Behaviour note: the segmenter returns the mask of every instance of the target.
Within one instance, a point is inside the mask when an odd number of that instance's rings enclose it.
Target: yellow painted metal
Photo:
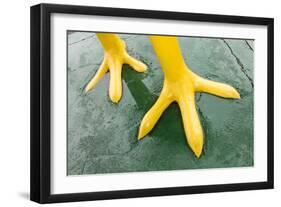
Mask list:
[[[121,81],[122,65],[125,64],[129,64],[132,68],[138,72],[143,72],[146,70],[147,66],[143,63],[137,60],[129,55],[126,50],[126,45],[124,41],[119,38],[116,34],[104,33],[97,33],[97,36],[103,47],[104,51],[104,58],[100,67],[94,76],[90,81],[85,88],[85,92],[92,90],[99,80],[104,76],[106,72],[110,71],[110,76],[109,95],[112,102],[117,103],[121,99],[122,93],[122,79]]]
[[[193,73],[183,59],[179,44],[177,38],[172,36],[149,36],[150,40],[158,57],[164,73],[164,84],[160,96],[151,109],[147,112],[142,121],[140,126],[138,138],[141,139],[151,131],[166,108],[174,101],[178,103],[182,114],[182,118],[185,132],[187,137],[187,141],[196,156],[200,157],[203,148],[204,138],[202,127],[197,112],[195,102],[195,92],[204,92],[219,96],[226,98],[232,98],[239,99],[240,97],[239,93],[232,87],[226,84],[216,82],[205,79]]]

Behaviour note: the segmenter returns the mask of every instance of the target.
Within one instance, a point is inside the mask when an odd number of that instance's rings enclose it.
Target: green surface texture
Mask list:
[[[144,115],[157,100],[163,84],[163,72],[147,36],[143,35],[131,35],[121,34],[120,37],[127,43],[127,50],[129,54],[147,64],[148,70],[144,73],[137,73],[127,65],[123,65],[122,79],[123,83],[123,93],[121,101],[117,104],[111,102],[108,95],[109,81],[108,72],[92,91],[86,94],[83,90],[98,68],[103,58],[103,50],[95,34],[88,32],[73,32],[68,35],[68,116],[67,157],[68,175],[149,171],[195,169],[218,168],[253,166],[254,141],[253,136],[253,74],[254,40],[248,40],[182,37],[178,38],[186,62],[193,71],[205,78],[229,84],[236,88],[241,96],[241,100],[226,99],[203,93],[196,95],[197,108],[203,128],[205,142],[202,156],[198,160],[187,144],[179,109],[177,104],[173,103],[164,113],[152,131],[141,141],[136,140],[140,123]]]

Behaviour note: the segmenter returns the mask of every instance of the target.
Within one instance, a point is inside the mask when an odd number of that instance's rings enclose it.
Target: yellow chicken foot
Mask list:
[[[240,97],[239,93],[232,87],[228,85],[208,80],[201,77],[192,72],[189,67],[185,63],[180,48],[179,44],[176,37],[168,36],[149,36],[150,40],[153,46],[162,67],[164,74],[164,81],[163,88],[159,97],[155,104],[152,107],[145,115],[141,123],[139,131],[138,139],[141,139],[151,131],[164,111],[172,102],[176,101],[179,105],[181,111],[184,128],[188,143],[195,155],[199,158],[202,152],[204,140],[202,127],[197,113],[195,101],[195,92],[204,92],[219,96],[226,98],[234,98],[239,99]]]
[[[125,64],[129,64],[135,71],[139,72],[143,72],[146,70],[147,66],[141,62],[132,57],[127,53],[126,48],[125,42],[119,38],[116,34],[102,33],[97,33],[97,36],[103,47],[104,51],[104,58],[99,69],[97,71],[93,78],[90,81],[85,88],[85,92],[92,90],[99,80],[104,76],[106,72],[110,71],[110,76],[109,95],[112,102],[117,103],[121,99],[122,93],[122,79],[121,81],[122,65]]]

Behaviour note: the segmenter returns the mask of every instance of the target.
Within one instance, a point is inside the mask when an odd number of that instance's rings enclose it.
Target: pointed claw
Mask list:
[[[203,131],[201,125],[200,120],[198,116],[195,104],[194,97],[190,99],[184,98],[183,98],[179,100],[179,104],[182,115],[182,118],[185,132],[187,136],[187,140],[189,145],[193,151],[195,155],[199,158],[202,152],[204,139],[203,141]]]
[[[100,67],[97,71],[93,78],[90,81],[85,88],[85,91],[86,93],[93,89],[98,82],[104,75],[108,70],[108,67],[105,59],[104,59]]]
[[[125,62],[131,66],[134,70],[138,72],[142,72],[146,71],[147,67],[145,64],[138,60],[128,55],[125,60]]]
[[[240,99],[240,95],[236,89],[229,85],[213,81],[209,80],[199,77],[197,77],[196,82],[197,84],[196,91],[200,92],[204,92],[219,96],[226,98],[229,98]]]
[[[172,101],[172,99],[167,96],[167,91],[165,87],[165,85],[158,99],[151,109],[147,112],[141,122],[141,123],[138,136],[139,141],[141,139],[151,131],[165,110],[170,104]]]
[[[122,94],[122,79],[121,81],[122,64],[118,61],[114,61],[116,62],[112,62],[109,67],[110,67],[110,82],[109,91],[109,95],[113,103],[118,103],[121,98]]]

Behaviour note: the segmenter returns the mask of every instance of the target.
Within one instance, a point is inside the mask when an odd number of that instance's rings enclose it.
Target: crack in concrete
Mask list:
[[[130,36],[126,37],[120,37],[124,40],[128,40],[135,39],[139,36]]]
[[[197,97],[196,95],[196,103],[200,102],[202,95],[201,91],[200,94],[199,92]]]
[[[95,157],[90,158],[90,156],[87,160],[98,158],[103,157],[110,157],[117,156],[122,157],[128,154],[132,151],[138,146],[138,142],[137,141],[132,143],[131,144],[131,145],[129,149],[123,152],[117,153],[111,153],[105,154],[107,153],[96,154],[92,154],[90,155],[95,155]]]
[[[89,154],[88,154],[84,162],[82,167],[81,174],[84,174],[85,169],[86,165],[86,164],[88,161]]]
[[[95,158],[106,157],[110,157],[117,156],[121,157],[125,156],[135,149],[135,148],[139,146],[139,142],[140,141],[136,140],[130,143],[129,144],[129,149],[126,150],[122,152],[110,153],[96,153],[90,150],[91,151],[88,151],[84,149],[83,150],[87,155],[84,162],[81,168],[81,173],[84,174],[85,168],[87,162],[90,161]],[[140,125],[140,123],[138,122],[132,126],[131,129],[128,130],[129,132],[136,129],[133,127]],[[72,169],[78,165],[79,165],[79,163],[73,167],[72,168]]]
[[[82,39],[75,42],[69,43],[68,46],[70,46],[74,44],[78,43],[91,38],[95,36],[95,34],[93,35],[91,35]]]
[[[251,51],[253,51],[253,49],[247,40],[245,40],[245,42]]]
[[[232,55],[235,59],[237,63],[240,67],[240,68],[243,73],[247,78],[249,80],[252,87],[253,88],[254,88],[254,84],[252,78],[248,75],[242,62],[241,61],[236,55],[233,51],[232,49],[225,39],[221,39],[229,49]]]
[[[87,69],[88,66],[92,66],[95,67],[100,65],[102,63],[99,62],[97,63],[91,63],[79,66],[77,68],[71,69],[69,67],[68,71],[69,73],[74,72],[78,70]]]

